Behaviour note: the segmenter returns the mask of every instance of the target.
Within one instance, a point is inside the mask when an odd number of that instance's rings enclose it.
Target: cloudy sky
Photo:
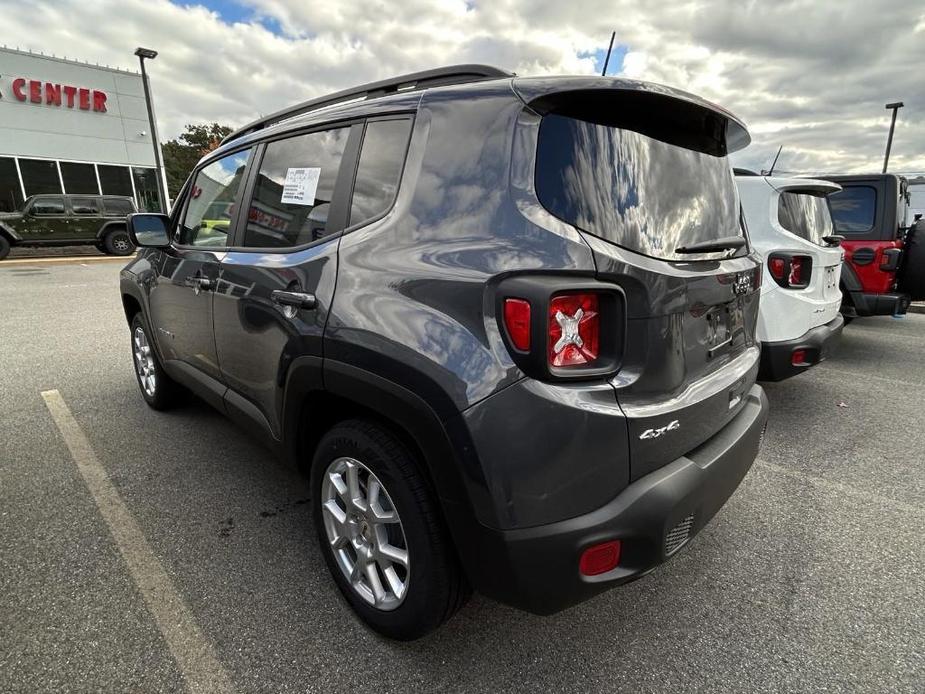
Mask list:
[[[784,147],[777,169],[803,172],[880,170],[889,121],[884,103],[904,100],[891,157],[891,171],[925,171],[925,3],[920,0],[766,0],[698,0],[694,2],[631,0],[206,0],[195,2],[159,0],[0,0],[0,44],[134,69],[133,49],[140,44],[161,52],[150,68],[162,138],[176,136],[185,124],[212,121],[238,125],[289,104],[352,85],[430,67],[463,62],[491,63],[524,75],[600,73],[611,31],[618,32],[609,74],[654,81],[690,90],[729,108],[749,123],[754,143],[736,158],[737,165],[766,168],[780,144]]]

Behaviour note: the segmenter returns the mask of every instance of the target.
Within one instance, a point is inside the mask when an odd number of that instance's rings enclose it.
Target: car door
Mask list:
[[[69,241],[69,221],[65,204],[64,197],[59,195],[40,195],[34,197],[31,203],[26,207],[20,228],[23,241],[49,242]]]
[[[161,253],[149,294],[149,306],[154,334],[167,371],[214,404],[221,406],[224,387],[217,357],[213,329],[213,293],[218,281],[220,263],[226,252],[233,223],[230,215],[223,220],[209,219],[208,214],[216,201],[231,201],[233,207],[243,193],[250,150],[243,150],[225,156],[209,163],[198,170],[187,189],[173,232],[173,243]]]
[[[362,125],[343,125],[286,136],[263,144],[255,159],[254,173],[249,184],[236,243],[221,259],[219,280],[214,297],[215,344],[223,378],[228,386],[225,405],[230,415],[241,415],[278,440],[281,435],[281,387],[289,364],[299,356],[321,358],[323,334],[337,274],[337,242],[347,217],[347,201]]]
[[[75,241],[95,241],[97,233],[102,223],[102,211],[99,197],[85,196],[74,196],[69,198],[70,211],[71,217],[69,223],[68,236]]]

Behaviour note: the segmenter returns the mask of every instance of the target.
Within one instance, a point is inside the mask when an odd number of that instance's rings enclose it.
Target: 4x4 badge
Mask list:
[[[669,431],[672,431],[680,428],[679,420],[673,420],[666,426],[658,428],[652,428],[648,429],[641,434],[639,438],[644,440],[657,438]]]
[[[753,285],[751,272],[740,272],[735,278],[733,286],[734,293],[737,295],[744,295],[751,291]]]

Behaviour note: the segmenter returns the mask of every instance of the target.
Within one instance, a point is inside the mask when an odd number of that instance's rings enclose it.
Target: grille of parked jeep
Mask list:
[[[691,529],[694,522],[694,514],[690,514],[680,522],[667,534],[665,542],[665,550],[666,556],[670,556],[682,547],[686,543],[689,538]]]

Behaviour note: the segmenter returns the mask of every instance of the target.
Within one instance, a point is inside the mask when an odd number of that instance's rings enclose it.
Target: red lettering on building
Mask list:
[[[102,113],[106,113],[108,95],[104,91],[69,85],[65,85],[37,80],[29,80],[20,77],[12,80],[11,85],[14,96],[20,102],[28,101],[32,103],[58,107],[75,108]]]
[[[25,78],[16,78],[12,83],[12,89],[17,100],[22,102],[26,100],[27,96],[22,90],[26,82]]]
[[[45,85],[45,96],[46,104],[53,104],[57,106],[61,106],[61,85],[57,84],[47,83]]]

